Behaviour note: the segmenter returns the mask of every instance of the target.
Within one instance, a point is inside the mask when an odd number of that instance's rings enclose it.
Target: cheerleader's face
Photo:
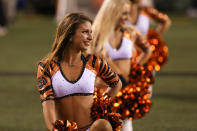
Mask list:
[[[92,39],[92,26],[90,22],[86,21],[85,23],[80,24],[76,31],[74,35],[73,35],[71,40],[72,40],[72,46],[73,50],[75,48],[78,50],[84,51],[87,50],[90,45],[90,43]]]
[[[127,4],[125,4],[124,10],[121,15],[120,18],[119,18],[116,26],[121,26],[122,27],[125,23],[125,21],[127,21],[129,17],[130,6]]]

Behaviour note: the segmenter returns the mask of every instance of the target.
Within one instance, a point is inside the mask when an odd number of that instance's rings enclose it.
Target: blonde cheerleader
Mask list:
[[[142,65],[147,62],[152,52],[148,42],[140,36],[140,33],[136,32],[135,29],[124,25],[126,20],[127,22],[129,15],[129,1],[125,0],[105,0],[100,9],[94,20],[93,25],[93,38],[94,38],[91,50],[95,54],[105,57],[110,65],[114,71],[118,73],[121,80],[123,84],[123,88],[135,88],[134,86],[130,84],[130,76],[132,64],[132,60],[135,60],[135,63]],[[122,131],[132,131],[132,123],[131,119],[134,119],[134,111],[140,106],[139,101],[135,101],[139,97],[137,95],[136,88],[135,91],[131,92],[125,91],[128,92],[121,96],[117,96],[115,99],[118,101],[127,102],[121,104],[117,112],[121,113],[123,121],[123,126]],[[129,97],[124,99],[122,96],[127,96],[125,95],[129,93],[137,96],[137,97],[133,99]],[[144,106],[144,105],[148,104],[147,109],[148,111],[150,107],[150,102],[146,96],[145,104],[140,104]],[[136,59],[134,55],[136,49],[141,52],[140,56]],[[142,94],[143,96],[147,93],[146,89]],[[129,112],[125,112],[129,106]],[[130,107],[134,107],[132,112]],[[137,40],[137,44],[133,43]],[[138,105],[133,104],[136,102]],[[136,94],[132,94],[135,92]],[[130,112],[130,114],[127,113]],[[101,81],[96,81],[99,82]]]

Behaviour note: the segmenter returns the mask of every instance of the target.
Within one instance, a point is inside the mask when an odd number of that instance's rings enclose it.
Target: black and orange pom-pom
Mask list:
[[[71,122],[67,120],[67,121],[60,120],[56,120],[55,122],[55,126],[54,131],[77,131],[78,130],[77,125],[75,122]]]
[[[142,118],[144,116],[148,113],[152,105],[152,104],[149,98],[149,93],[148,89],[143,87],[138,86],[137,87],[135,83],[131,84],[129,84],[125,87],[118,93],[116,97],[113,101],[113,111],[115,111],[121,114],[121,119],[123,119],[123,120],[127,118],[132,119],[130,120]]]
[[[154,83],[154,76],[152,75],[152,71],[149,70],[143,66],[142,66],[138,64],[137,64],[135,60],[132,60],[131,63],[131,68],[129,78],[130,83],[135,84],[136,84],[136,86],[144,87],[145,88],[149,88],[149,84],[150,85]]]
[[[160,71],[163,66],[167,63],[168,55],[168,48],[165,42],[164,41],[159,35],[156,31],[150,29],[148,33],[148,41],[150,44],[153,51],[153,52],[149,60],[146,65],[147,69],[149,69],[151,72],[154,68],[154,70],[159,71]]]
[[[111,99],[107,94],[103,95],[101,90],[99,89],[95,89],[94,96],[94,100],[93,105],[91,109],[91,116],[93,120],[94,121],[98,119],[105,119],[109,121],[112,126],[112,127],[114,131],[119,131],[121,128],[121,122],[119,121],[120,117],[120,115],[121,114],[112,112],[110,103]]]
[[[122,88],[117,95],[113,101],[113,108],[112,108],[114,112],[117,112],[121,114],[121,119],[127,119],[125,118],[133,119],[137,119],[141,118],[146,115],[149,111],[152,105],[151,100],[150,102],[149,96],[150,92],[148,90],[149,86],[154,83],[154,78],[151,71],[138,64],[135,63],[137,62],[133,59],[131,62],[131,68],[129,78],[129,82],[127,86]]]

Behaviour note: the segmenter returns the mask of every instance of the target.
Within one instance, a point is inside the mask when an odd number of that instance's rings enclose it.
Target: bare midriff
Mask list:
[[[131,60],[129,59],[123,59],[119,60],[115,60],[113,61],[116,66],[120,69],[121,74],[128,83],[129,80],[130,69],[131,65],[130,67],[131,64]]]
[[[59,120],[67,120],[72,121],[77,123],[78,128],[81,128],[88,125],[93,122],[92,121],[90,115],[91,111],[91,107],[93,102],[93,95],[89,95],[91,96],[71,96],[60,99],[55,101],[56,109],[56,119]]]

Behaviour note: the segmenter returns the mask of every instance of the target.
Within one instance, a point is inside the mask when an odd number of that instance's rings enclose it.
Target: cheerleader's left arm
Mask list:
[[[135,46],[136,48],[140,53],[140,54],[137,58],[137,63],[141,65],[144,65],[149,59],[152,53],[152,51],[151,47],[149,43],[145,38],[138,34],[137,38],[135,42]]]
[[[95,63],[95,67],[98,72],[98,76],[111,88],[109,88],[104,92],[106,93],[113,98],[115,97],[122,87],[122,83],[121,80],[120,80],[118,75],[111,69],[109,65],[106,61],[106,60],[103,59],[99,57],[97,57],[97,59]]]
[[[151,18],[155,21],[159,23],[158,27],[156,29],[157,33],[162,34],[168,30],[171,25],[171,21],[167,14],[162,13],[155,9],[150,7],[143,7],[143,11],[147,14],[148,14],[150,18]]]

